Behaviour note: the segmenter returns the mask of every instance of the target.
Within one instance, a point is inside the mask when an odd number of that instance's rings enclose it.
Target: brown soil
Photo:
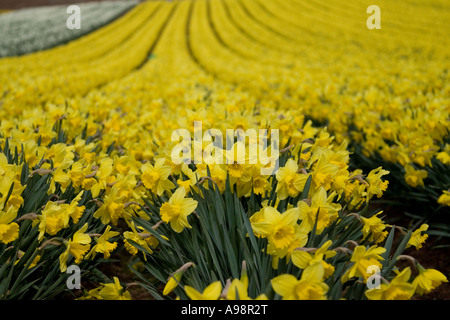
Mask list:
[[[403,252],[404,255],[409,255],[415,258],[423,267],[428,268],[435,269],[443,273],[447,278],[450,281],[450,238],[448,237],[429,236],[421,248],[410,247]],[[405,212],[412,212],[415,210],[410,206],[406,205],[401,208],[387,205],[376,205],[377,208],[384,211],[385,219],[389,224],[404,227],[408,229],[412,229],[413,220],[405,215]],[[412,299],[417,300],[450,300],[450,282],[447,282],[442,284],[430,293],[426,295],[415,297]],[[412,267],[412,278],[416,276],[417,272],[412,266],[410,262],[404,261],[399,261],[396,265],[401,269],[404,267],[408,266]],[[398,244],[398,239],[394,241]],[[400,235],[397,232],[397,237]]]
[[[423,267],[435,269],[441,272],[450,280],[450,262],[449,247],[441,248],[434,248],[435,244],[444,245],[444,241],[441,240],[437,242],[437,238],[429,238],[421,249],[409,248],[403,253],[414,257]],[[450,300],[450,283],[448,282],[443,284],[430,293],[426,295],[415,298],[417,300]],[[446,241],[446,245],[450,245],[449,241]]]
[[[115,276],[119,279],[121,283],[128,284],[128,288],[127,289],[130,293],[133,300],[154,300],[153,298],[145,289],[138,285],[135,285],[136,277],[134,273],[129,269],[128,264],[132,257],[125,251],[121,251],[110,258],[115,259],[119,261],[108,263],[103,264],[101,268],[103,273],[111,278]]]

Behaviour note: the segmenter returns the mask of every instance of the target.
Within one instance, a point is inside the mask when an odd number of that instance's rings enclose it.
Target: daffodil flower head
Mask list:
[[[171,293],[180,283],[181,279],[183,275],[189,267],[194,266],[193,262],[188,262],[181,267],[172,274],[170,275],[166,284],[163,291],[163,295],[167,295]]]
[[[281,200],[283,200],[289,197],[294,197],[298,195],[300,191],[302,191],[305,184],[307,180],[308,176],[303,174],[297,173],[298,169],[298,165],[293,159],[289,159],[286,163],[284,167],[279,168],[276,174],[276,178],[278,182],[276,190],[278,198]]]
[[[332,275],[335,269],[334,266],[326,262],[325,259],[333,257],[338,253],[332,250],[327,249],[332,245],[332,241],[328,240],[319,248],[315,250],[313,254],[305,250],[301,250],[304,248],[299,248],[291,253],[291,258],[294,265],[301,269],[305,269],[308,267],[317,263],[321,263],[324,269],[324,279],[325,279]]]
[[[322,281],[324,274],[323,264],[319,263],[316,263],[303,270],[300,281],[296,277],[290,274],[285,274],[278,276],[271,280],[272,287],[276,293],[282,296],[283,300],[326,300],[327,298],[326,294],[329,288],[327,284]]]
[[[287,209],[284,213],[280,213],[277,209],[268,206],[263,208],[257,215],[253,217],[253,221],[261,221],[259,222],[253,222],[252,226],[255,233],[268,238],[269,242],[279,249],[285,249],[295,240],[297,223],[299,216],[299,212],[298,208]]]
[[[114,276],[114,282],[112,283],[102,283],[102,288],[99,290],[98,295],[101,299],[106,300],[131,300],[131,294],[122,287],[118,278]]]
[[[78,206],[79,201],[80,201],[84,191],[81,191],[72,201],[70,204],[67,208],[67,213],[72,219],[75,224],[77,224],[85,210],[85,206]]]
[[[138,233],[135,227],[133,225],[132,227],[132,231],[126,231],[123,233],[124,241],[124,246],[125,248],[130,254],[135,255],[138,253],[138,249],[129,241],[131,241],[136,243],[145,249],[146,251],[143,256],[145,261],[147,260],[146,254],[152,254],[153,252],[152,248],[150,247],[151,243],[146,236],[147,234]]]
[[[324,154],[318,160],[318,162],[311,168],[312,172],[312,179],[313,185],[315,190],[322,188],[326,190],[330,189],[335,176],[339,173],[339,166],[335,164],[328,161]]]
[[[383,220],[378,217],[383,211],[380,211],[374,215],[369,218],[361,217],[360,218],[363,223],[362,234],[363,232],[363,239],[369,238],[370,241],[374,241],[376,244],[381,242],[385,239],[387,235],[387,231],[384,230],[388,225],[384,224]]]
[[[414,286],[408,282],[411,276],[411,270],[409,267],[405,267],[389,284],[382,283],[379,288],[368,289],[365,293],[366,297],[370,300],[409,300],[413,296],[414,292]]]
[[[193,199],[189,198],[185,198],[186,194],[186,189],[182,187],[178,188],[170,198],[168,202],[162,204],[160,210],[161,220],[166,223],[170,223],[171,226],[174,231],[179,233],[183,231],[184,228],[192,228],[187,219],[188,216],[194,211],[197,206],[197,201]]]
[[[429,293],[439,286],[444,282],[448,282],[447,277],[439,271],[435,269],[427,269],[418,263],[416,264],[419,274],[415,278],[412,283],[416,293],[420,295],[427,294]]]
[[[12,206],[5,212],[0,210],[0,242],[7,244],[13,241],[18,238],[19,234],[19,226],[16,222],[12,222],[17,216],[17,210]]]
[[[64,240],[64,243],[66,247],[66,251],[61,254],[59,258],[60,262],[60,268],[61,272],[65,272],[67,269],[67,261],[69,257],[69,254],[75,258],[75,263],[78,264],[82,261],[85,254],[89,251],[90,247],[91,237],[87,234],[83,233],[88,229],[88,225],[89,224],[85,223],[82,228],[75,232],[75,233],[70,241]]]
[[[132,300],[131,294],[126,289],[122,287],[118,278],[113,276],[113,283],[100,283],[100,286],[85,293],[85,295],[76,300]]]
[[[63,204],[59,205],[58,203],[52,201],[48,201],[45,206],[41,214],[38,218],[39,224],[39,234],[38,239],[41,241],[45,233],[52,235],[56,235],[57,233],[68,225],[70,217],[67,208],[70,206],[67,204]]]
[[[119,232],[113,231],[109,231],[111,230],[111,226],[109,224],[103,234],[99,237],[95,239],[96,243],[92,248],[90,252],[86,255],[86,259],[92,258],[93,259],[95,257],[96,253],[102,253],[105,259],[109,259],[112,251],[117,248],[117,242],[111,242],[107,241],[111,238],[116,236],[120,234]]]
[[[350,279],[354,277],[362,277],[365,283],[370,275],[367,271],[369,266],[374,265],[381,269],[382,265],[379,261],[385,260],[381,256],[386,250],[385,248],[374,245],[367,249],[363,246],[357,246],[354,250],[350,261],[354,263],[352,265],[341,278],[341,282],[344,283]]]
[[[289,209],[282,213],[278,212],[278,210],[270,206],[266,206],[251,217],[250,220],[254,234],[260,237],[264,237],[268,239],[267,253],[273,256],[272,264],[275,269],[277,268],[279,258],[287,257],[289,261],[291,252],[293,252],[295,248],[300,247],[306,244],[308,237],[308,231],[303,228],[297,223],[299,215],[299,209],[295,207]]]
[[[94,214],[94,217],[98,219],[99,218],[103,224],[107,225],[111,222],[113,225],[117,225],[119,218],[123,217],[124,213],[124,205],[123,200],[119,193],[119,191],[114,185],[109,192],[105,196],[103,201],[103,205],[100,206]]]
[[[389,182],[386,179],[385,181],[381,180],[381,177],[390,173],[390,172],[379,167],[379,168],[375,169],[370,172],[366,178],[366,180],[369,184],[368,188],[367,189],[367,199],[371,199],[373,195],[377,195],[378,198],[380,198],[385,190],[386,190]]]
[[[424,233],[424,232],[428,230],[429,225],[427,224],[422,224],[420,227],[413,232],[407,244],[406,248],[408,248],[412,246],[416,247],[417,250],[421,248],[425,242],[428,237],[428,234]]]
[[[438,199],[438,203],[444,206],[446,206],[450,207],[450,191],[448,190],[443,190],[441,195],[440,195]]]
[[[141,168],[142,174],[141,178],[143,183],[145,187],[160,196],[167,190],[173,189],[176,186],[168,179],[171,172],[171,167],[164,164],[166,159],[162,158],[156,159],[154,166],[149,163],[144,164]]]
[[[201,293],[192,287],[185,285],[184,288],[186,295],[192,300],[218,300],[220,297],[222,290],[222,286],[220,281],[215,281],[206,287]]]
[[[305,227],[308,231],[312,230],[317,218],[316,233],[321,234],[325,228],[331,224],[338,216],[338,212],[341,208],[341,204],[336,204],[332,202],[335,195],[334,191],[328,197],[325,188],[321,187],[313,194],[311,200],[311,204],[309,205],[304,201],[299,201],[298,206],[300,213],[299,219],[302,220],[301,225]]]
[[[226,295],[226,299],[229,300],[251,300],[251,299],[248,295],[248,287],[245,282],[244,282],[239,279],[233,279],[229,287]]]
[[[405,167],[405,173],[404,177],[407,184],[413,187],[424,187],[424,182],[423,180],[428,177],[428,172],[425,170],[416,170],[412,165],[408,164]]]

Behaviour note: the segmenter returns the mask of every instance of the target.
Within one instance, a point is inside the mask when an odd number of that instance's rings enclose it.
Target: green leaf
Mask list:
[[[315,220],[312,231],[310,233],[308,241],[306,246],[309,247],[314,247],[317,227],[318,220],[320,208],[318,208],[316,215]]]
[[[7,195],[4,202],[4,206],[3,210],[5,210],[5,206],[6,206],[9,199],[12,194],[12,193],[14,189],[14,185],[15,183],[13,182],[10,187]]]
[[[308,197],[309,192],[311,185],[312,179],[312,175],[311,175],[308,177],[303,190],[302,192],[301,199],[307,199]]]
[[[392,226],[391,230],[386,240],[384,248],[387,250],[381,255],[383,258],[384,259],[382,263],[383,268],[386,267],[387,264],[389,260],[389,255],[390,255],[393,242],[394,238],[395,230],[395,226]]]
[[[393,255],[390,259],[390,261],[386,268],[383,268],[382,272],[382,276],[386,278],[387,278],[393,269],[397,260],[396,260],[399,255],[403,253],[410,238],[411,238],[412,232],[413,231],[409,230],[400,243],[397,248]]]

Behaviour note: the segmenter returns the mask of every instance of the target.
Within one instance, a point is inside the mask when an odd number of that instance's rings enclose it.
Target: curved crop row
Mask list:
[[[113,2],[87,3],[79,5],[82,15],[82,28],[71,30],[65,27],[69,16],[66,12],[67,6],[61,6],[41,7],[18,10],[1,16],[0,21],[0,27],[2,31],[0,38],[0,57],[13,56],[18,56],[50,48],[65,43],[89,33],[98,28],[110,22],[128,10],[138,2],[132,1],[117,1]]]

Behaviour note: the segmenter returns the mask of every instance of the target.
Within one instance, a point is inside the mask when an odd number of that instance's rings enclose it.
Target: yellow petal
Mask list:
[[[292,251],[291,258],[294,265],[301,269],[305,269],[309,264],[309,263],[312,259],[311,255],[307,252],[299,250]]]
[[[14,220],[17,216],[17,210],[12,206],[10,206],[6,212],[2,211],[0,211],[0,224],[7,224]]]
[[[217,281],[212,283],[206,288],[205,289],[203,293],[203,296],[205,300],[215,300],[219,299],[222,290],[222,286],[220,281]]]
[[[19,225],[16,223],[13,223],[9,224],[0,224],[0,242],[2,242],[6,244],[11,242],[18,238],[19,232]]]
[[[181,205],[181,214],[184,215],[188,215],[192,213],[197,207],[198,203],[196,200],[189,198],[185,198],[187,199],[184,199]],[[182,189],[184,189],[183,187]]]
[[[178,188],[173,194],[170,198],[169,203],[173,204],[180,205],[183,203],[183,199],[185,198],[186,194],[186,190],[183,188]]]
[[[281,214],[281,219],[279,223],[285,225],[296,225],[299,218],[300,212],[298,208],[292,208],[285,211],[285,212]]]
[[[185,285],[184,288],[186,295],[192,300],[204,300],[202,294],[193,288],[189,286]]]
[[[291,294],[294,289],[294,286],[297,284],[298,280],[293,275],[289,274],[284,274],[274,278],[271,280],[272,288],[273,288],[275,292],[281,296],[286,296]]]

